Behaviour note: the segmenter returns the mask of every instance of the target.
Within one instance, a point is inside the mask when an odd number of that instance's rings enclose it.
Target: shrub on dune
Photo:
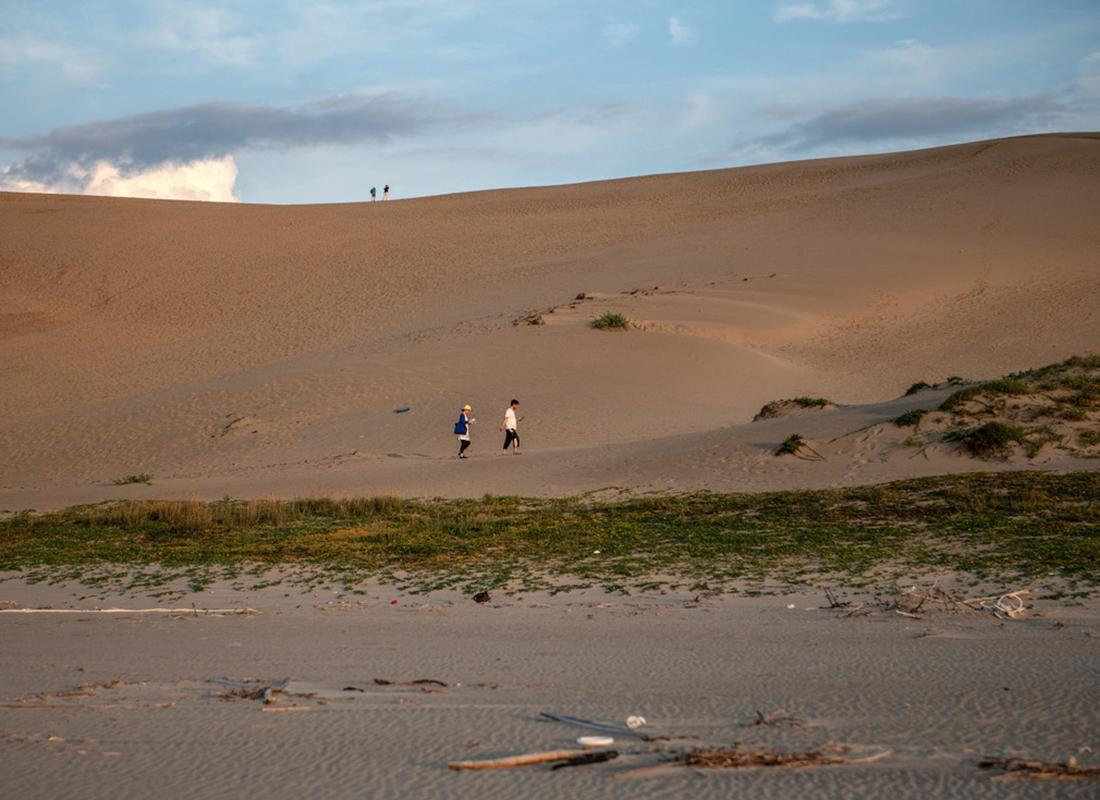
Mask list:
[[[630,321],[624,316],[617,313],[607,312],[591,322],[592,327],[599,330],[626,330],[630,329],[631,325]]]

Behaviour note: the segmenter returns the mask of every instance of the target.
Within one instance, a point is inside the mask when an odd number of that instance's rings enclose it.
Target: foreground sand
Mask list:
[[[120,496],[191,497],[394,493],[407,495],[554,494],[600,489],[754,489],[864,482],[986,467],[941,452],[929,463],[866,436],[841,441],[826,466],[791,465],[766,457],[792,427],[750,425],[752,414],[769,400],[797,395],[825,396],[843,407],[799,424],[799,432],[819,443],[907,407],[893,402],[914,381],[993,377],[1100,349],[1100,233],[1100,134],[1063,134],[985,142],[907,153],[372,204],[275,207],[7,194],[0,200],[0,509],[40,508]],[[494,463],[498,419],[512,395],[523,399],[525,463]],[[475,460],[453,462],[452,419],[464,401],[475,406]],[[641,327],[628,333],[600,333],[586,324],[607,310],[624,313]],[[154,487],[112,488],[111,480],[141,471],[154,475]],[[532,312],[542,312],[543,325],[512,324]],[[1048,449],[1036,466],[1063,468]]]
[[[1094,764],[1100,751],[1096,712],[1100,701],[1095,669],[1100,637],[1100,607],[1040,600],[1025,619],[1001,622],[987,614],[849,617],[820,609],[820,594],[713,598],[694,603],[690,595],[501,595],[485,606],[455,595],[405,596],[376,585],[359,597],[278,587],[240,592],[222,586],[163,606],[250,607],[260,612],[250,616],[0,614],[0,794],[7,797],[357,797],[726,797],[733,793],[762,797],[1096,797],[1096,783],[999,781],[973,764],[980,755],[1006,755]],[[701,743],[734,741],[800,751],[834,741],[892,755],[872,765],[742,772],[688,770],[647,777],[615,777],[619,772],[654,759],[637,753]],[[581,730],[539,719],[544,710],[621,723],[631,712],[644,714],[652,732],[701,737],[662,745],[619,740],[624,756],[612,764],[552,772],[543,767],[478,774],[448,772],[447,761],[571,746]],[[4,607],[156,607],[156,601],[140,597],[85,598],[86,586],[29,586],[13,578],[0,585]],[[217,698],[227,688],[208,682],[213,678],[291,678],[294,696],[278,698],[272,707],[308,707],[308,712],[265,712],[260,700]],[[749,727],[757,709],[804,720],[804,727]],[[374,680],[437,679],[448,687],[379,686]]]

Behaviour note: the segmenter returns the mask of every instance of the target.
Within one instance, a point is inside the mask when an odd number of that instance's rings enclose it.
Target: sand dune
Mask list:
[[[567,493],[617,486],[630,489],[757,488],[861,482],[976,467],[959,455],[928,460],[894,456],[873,440],[845,440],[831,450],[828,465],[792,464],[769,456],[790,426],[748,422],[765,401],[796,395],[826,396],[842,407],[799,424],[802,433],[822,441],[930,400],[930,396],[893,402],[913,381],[990,377],[1100,349],[1100,133],[1014,138],[905,153],[370,204],[277,207],[15,194],[0,195],[0,508],[46,507],[116,496],[304,494],[321,491],[412,494]],[[522,398],[526,455],[506,461],[496,455],[498,419],[512,395]],[[474,459],[454,462],[451,419],[464,401],[476,407]],[[629,332],[594,332],[587,322],[604,311],[620,312],[638,324]],[[155,475],[153,487],[111,487],[110,480],[137,471]],[[1058,468],[1065,464],[1047,453],[1037,465]],[[546,324],[513,323],[537,311]]]

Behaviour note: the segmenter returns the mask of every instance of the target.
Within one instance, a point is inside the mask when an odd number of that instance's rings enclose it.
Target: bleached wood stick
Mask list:
[[[591,750],[556,750],[518,755],[494,759],[450,762],[447,767],[454,770],[469,770],[506,768],[538,764],[556,761],[562,761],[579,756],[591,754]]]
[[[92,609],[12,608],[0,609],[0,613],[20,613],[29,614],[33,613],[82,614],[147,614],[154,613],[177,614],[258,614],[257,610],[250,608],[218,608],[214,609],[192,608],[146,608],[140,609],[118,608]]]

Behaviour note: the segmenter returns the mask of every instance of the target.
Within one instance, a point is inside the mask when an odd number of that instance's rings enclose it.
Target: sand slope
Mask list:
[[[908,406],[888,403],[914,381],[990,377],[1100,348],[1100,134],[1063,134],[975,143],[915,152],[371,204],[275,207],[12,194],[0,197],[0,508],[39,507],[120,495],[297,494],[318,491],[448,494],[577,492],[611,485],[639,488],[759,488],[857,482],[975,466],[946,455],[933,462],[884,455],[873,441],[847,441],[823,469],[763,457],[790,429],[745,426],[765,401],[795,395],[825,395],[843,407],[798,424],[801,432],[822,441]],[[521,397],[528,454],[506,461],[496,455],[498,420],[511,396]],[[461,403],[475,405],[475,459],[454,463],[451,424]],[[628,333],[593,332],[586,323],[605,310],[620,311],[640,325]],[[132,472],[152,472],[155,486],[115,489],[110,480]],[[545,325],[512,324],[533,311],[542,312]]]

